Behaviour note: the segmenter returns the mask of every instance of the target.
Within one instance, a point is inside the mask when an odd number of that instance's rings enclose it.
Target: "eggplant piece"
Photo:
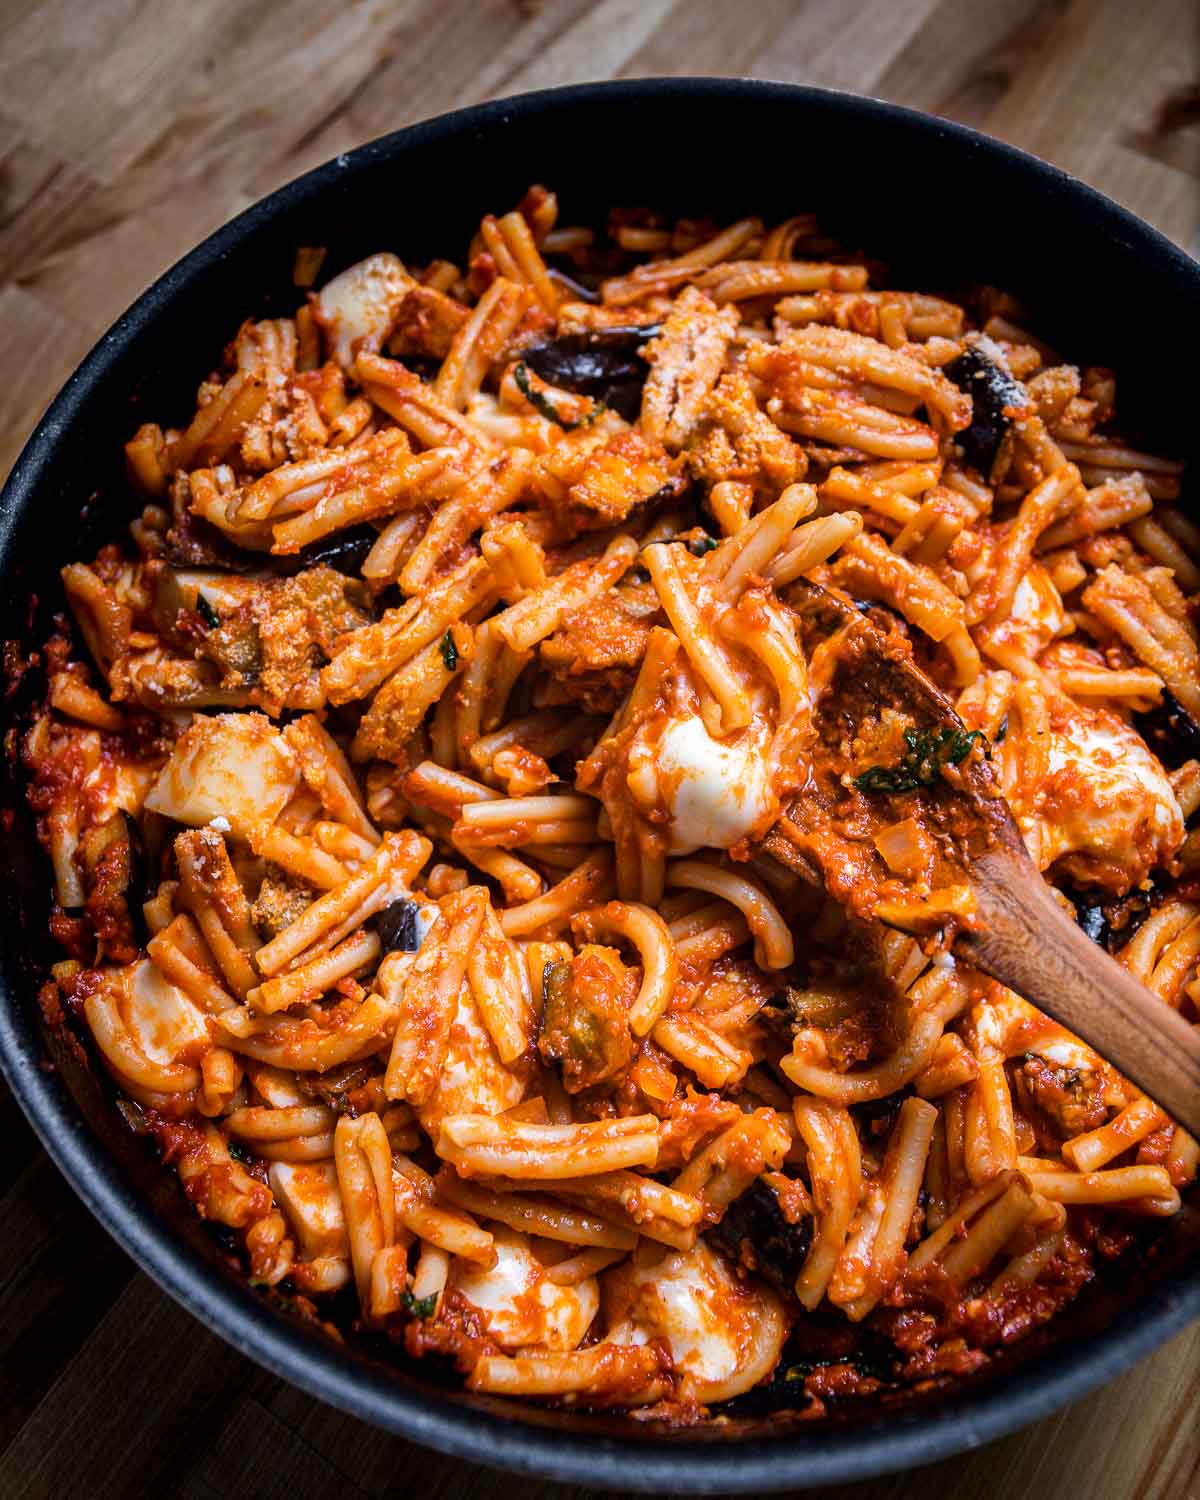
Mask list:
[[[523,362],[547,383],[591,398],[616,411],[629,422],[635,420],[640,410],[643,387],[650,369],[639,351],[661,332],[661,323],[615,327],[568,335],[528,346],[522,353]]]
[[[815,1398],[808,1392],[805,1383],[805,1376],[811,1373],[813,1366],[807,1362],[788,1362],[785,1353],[768,1379],[727,1404],[724,1409],[730,1416],[753,1417],[768,1417],[787,1412],[803,1412],[813,1407]]]
[[[257,571],[262,565],[263,555],[240,549],[215,526],[203,518],[186,511],[177,517],[166,535],[165,559],[176,568],[211,570],[234,575]]]
[[[889,1135],[904,1098],[912,1091],[906,1086],[895,1095],[887,1095],[880,1099],[851,1104],[848,1108],[863,1134],[877,1137]]]
[[[415,952],[420,948],[422,935],[419,917],[421,908],[418,903],[408,898],[401,898],[391,903],[380,912],[376,924],[376,930],[380,938],[384,953],[395,951],[406,952]]]
[[[325,1104],[338,1114],[350,1113],[351,1106],[347,1096],[370,1082],[374,1070],[371,1064],[363,1062],[351,1062],[335,1067],[325,1074],[309,1073],[296,1073],[296,1085],[302,1093]]]
[[[834,1365],[848,1364],[863,1378],[878,1381],[884,1388],[899,1385],[900,1356],[894,1344],[885,1335],[869,1327],[850,1325],[838,1309],[824,1308],[805,1314],[795,1325],[771,1378],[728,1404],[727,1411],[739,1415],[761,1415],[806,1409],[813,1403],[804,1381],[818,1369]],[[850,1394],[836,1400],[854,1399]]]
[[[1074,906],[1076,923],[1087,936],[1110,954],[1114,954],[1130,941],[1151,913],[1162,901],[1163,893],[1154,887],[1150,891],[1134,890],[1123,897],[1105,901],[1097,900],[1097,892],[1061,887]]]
[[[986,479],[991,471],[1001,444],[1015,415],[1031,410],[1031,402],[1023,387],[998,363],[988,357],[977,343],[968,345],[963,354],[944,367],[944,374],[972,399],[972,418],[969,427],[955,435],[967,461]]]
[[[806,1218],[792,1224],[784,1217],[776,1192],[758,1179],[728,1207],[720,1222],[709,1231],[709,1236],[735,1264],[748,1262],[761,1275],[782,1290],[791,1292],[807,1257],[813,1238],[812,1219]],[[752,1251],[753,1261],[749,1262],[743,1251],[744,1244]]]
[[[365,522],[312,543],[289,556],[268,555],[263,557],[263,564],[272,571],[286,576],[322,565],[326,566],[346,576],[359,577],[363,563],[380,534],[369,523]]]
[[[634,1045],[626,1012],[615,992],[604,993],[594,982],[587,983],[587,955],[572,960],[548,962],[543,969],[543,1013],[537,1047],[545,1064],[559,1063],[565,1089],[573,1095],[621,1076],[632,1060]],[[585,979],[580,985],[575,964],[582,965]]]
[[[1200,759],[1200,726],[1165,686],[1160,704],[1147,712],[1134,715],[1134,726],[1153,751],[1168,769],[1176,769],[1189,759]]]
[[[774,993],[758,1012],[759,1019],[768,1024],[790,1047],[795,1034],[807,1024],[799,1008],[800,991],[791,985]]]
[[[344,575],[358,578],[363,562],[380,534],[365,522],[309,544],[294,554],[282,555],[265,552],[238,550],[214,527],[201,519],[189,516],[186,530],[176,526],[168,535],[167,559],[177,567],[202,569],[233,575],[268,572],[274,576],[287,577],[323,564]]]

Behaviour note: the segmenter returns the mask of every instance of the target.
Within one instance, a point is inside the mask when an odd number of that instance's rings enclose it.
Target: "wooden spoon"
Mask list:
[[[975,752],[919,788],[922,823],[934,828],[937,847],[952,854],[953,873],[968,882],[976,903],[973,919],[953,938],[954,953],[1018,993],[1076,1033],[1190,1131],[1200,1136],[1200,1033],[1087,937],[1068,915],[1030,859],[1008,805],[997,788],[989,761]],[[850,601],[803,579],[784,594],[799,618],[817,696],[815,719],[832,744],[844,740],[847,728],[897,723],[896,714],[920,731],[952,730],[956,754],[966,732],[949,699],[915,664],[902,637],[886,634]],[[819,786],[794,799],[762,845],[777,861],[825,885],[836,898],[867,911],[872,880],[888,873],[870,840],[832,838]],[[882,794],[880,826],[888,822],[889,801]],[[912,814],[911,793],[896,814]]]

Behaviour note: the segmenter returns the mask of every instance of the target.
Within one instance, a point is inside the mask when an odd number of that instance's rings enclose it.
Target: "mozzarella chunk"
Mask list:
[[[460,989],[455,1017],[450,1030],[447,1054],[434,1092],[417,1113],[423,1128],[436,1139],[442,1119],[448,1115],[467,1113],[496,1115],[516,1106],[523,1098],[524,1084],[501,1064],[490,1035],[483,1023],[468,984],[464,983]]]
[[[210,1040],[205,1016],[186,994],[168,981],[148,958],[104,973],[104,982],[87,996],[84,1003],[86,1018],[101,1052],[126,1089],[140,1097],[145,1093],[182,1093],[198,1086],[201,1076],[195,1061],[208,1049]]]
[[[351,368],[360,349],[377,351],[390,331],[403,300],[415,283],[397,257],[389,252],[370,256],[343,271],[326,284],[317,298],[320,319],[331,337],[334,357],[345,368]]]
[[[1098,712],[1091,719],[1081,716],[1054,730],[1048,749],[1049,774],[1038,797],[1038,815],[1027,813],[1019,819],[1034,858],[1043,870],[1063,856],[1074,856],[1104,884],[1105,866],[1122,871],[1127,885],[1138,884],[1154,865],[1169,859],[1184,838],[1184,819],[1165,770],[1137,733],[1113,713]]]
[[[125,971],[124,995],[119,1007],[131,1035],[137,1046],[153,1063],[174,1063],[187,1048],[209,1043],[208,1030],[203,1014],[187,995],[166,979],[153,962],[145,958]]]
[[[556,1351],[574,1350],[584,1338],[599,1308],[599,1289],[595,1278],[588,1278],[573,1287],[559,1287],[546,1278],[544,1268],[530,1250],[528,1236],[499,1225],[492,1225],[496,1263],[488,1270],[457,1257],[453,1263],[447,1285],[487,1315],[489,1335],[504,1349],[537,1348]]]
[[[255,828],[272,824],[294,793],[300,777],[299,763],[290,747],[265,715],[254,713],[197,716],[177,742],[170,758],[144,803],[147,808],[192,827],[202,827],[218,816],[226,818],[234,835],[245,837]]]
[[[276,1108],[296,1107],[311,1104],[312,1099],[298,1087],[295,1074],[266,1064],[248,1061],[246,1065],[246,1072],[258,1093],[269,1106]]]
[[[1066,625],[1066,612],[1060,595],[1045,568],[1034,562],[1023,575],[1015,594],[1005,632],[1009,637],[1018,639],[1027,655],[1033,657],[1063,631]]]
[[[269,1182],[276,1202],[286,1216],[306,1259],[313,1260],[325,1257],[345,1257],[349,1255],[349,1243],[335,1165],[331,1162],[293,1164],[274,1161],[268,1171]]]
[[[122,810],[136,816],[141,810],[147,794],[157,774],[153,766],[123,757],[114,759],[103,754],[101,734],[72,725],[71,744],[80,764],[87,768],[81,784],[92,827],[106,822]]]
[[[631,1260],[604,1274],[602,1281],[608,1329],[605,1340],[616,1344],[643,1344],[660,1337],[669,1344],[675,1368],[684,1377],[680,1395],[705,1403],[725,1400],[746,1391],[767,1377],[778,1361],[788,1330],[779,1299],[762,1282],[736,1280],[725,1260],[701,1239],[691,1251],[671,1253],[654,1265],[638,1266]]]
[[[121,760],[114,768],[111,788],[114,808],[135,815],[141,811],[155,777],[154,768],[140,763]]]
[[[699,715],[670,722],[651,753],[646,750],[631,767],[629,783],[632,794],[646,809],[660,803],[669,813],[668,854],[680,856],[704,848],[727,849],[773,819],[776,809],[767,759],[761,739],[750,729],[728,743],[712,739]]]

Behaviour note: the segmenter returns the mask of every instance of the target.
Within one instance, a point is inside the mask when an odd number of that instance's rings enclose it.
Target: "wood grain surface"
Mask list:
[[[670,73],[737,74],[820,84],[877,95],[972,124],[1045,156],[1110,193],[1194,252],[1200,240],[1200,100],[1193,0],[412,0],[0,0],[0,473],[12,462],[45,404],[92,342],[153,277],[229,216],[294,175],[377,134],[458,105],[522,90],[594,78]],[[93,1222],[39,1149],[11,1098],[0,1097],[0,1496],[298,1500],[396,1495],[489,1500],[580,1500],[589,1492],[506,1477],[422,1452],[318,1405],[232,1352],[152,1286]],[[1200,1496],[1200,1329],[1192,1329],[1104,1391],[1022,1433],[961,1459],[829,1494],[856,1500],[1179,1500]]]

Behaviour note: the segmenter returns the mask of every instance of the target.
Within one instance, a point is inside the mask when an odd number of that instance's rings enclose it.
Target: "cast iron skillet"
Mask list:
[[[460,255],[483,211],[505,212],[535,180],[558,190],[565,222],[602,222],[609,205],[645,205],[726,220],[750,211],[774,218],[815,209],[833,233],[893,263],[893,285],[935,289],[989,279],[1033,304],[1033,327],[1079,361],[1102,361],[1118,369],[1120,414],[1156,451],[1198,459],[1192,369],[1200,334],[1200,268],[1165,239],[1102,196],[1038,160],[954,125],[872,100],[785,85],[702,79],[654,79],[551,90],[463,110],[385,137],[324,165],[245,211],[164,275],[107,333],[68,382],[29,442],[0,497],[0,636],[30,644],[61,602],[56,568],[117,535],[134,510],[122,476],[121,443],[142,419],[178,421],[191,411],[196,386],[245,315],[292,311],[298,296],[289,281],[296,245],[328,245],[326,274],[371,251],[391,247],[408,260]],[[561,1480],[671,1493],[756,1492],[841,1482],[931,1461],[978,1445],[1043,1416],[1117,1375],[1200,1314],[1200,1217],[1194,1200],[1156,1235],[1152,1251],[1111,1281],[1094,1286],[1050,1326],[949,1392],[902,1396],[815,1425],[746,1415],[723,1427],[677,1432],[611,1416],[560,1413],[463,1393],[398,1353],[393,1366],[337,1344],[248,1288],[146,1148],[120,1123],[107,1082],[43,1025],[33,997],[51,951],[45,933],[50,876],[18,794],[9,787],[14,817],[5,855],[0,1057],[8,1081],[52,1157],[93,1212],[140,1265],[205,1324],[264,1366],[346,1411],[451,1455]]]

